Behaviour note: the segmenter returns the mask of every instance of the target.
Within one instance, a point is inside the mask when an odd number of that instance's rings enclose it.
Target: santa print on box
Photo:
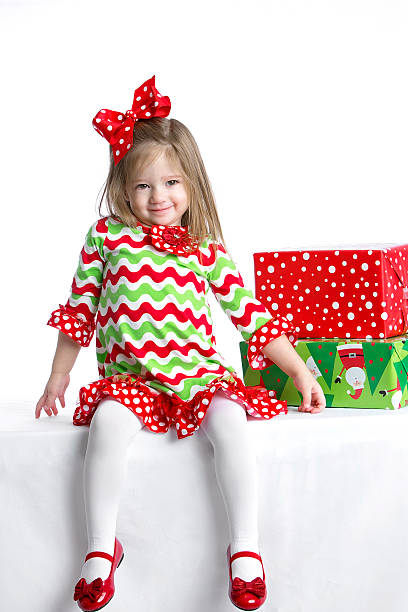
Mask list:
[[[387,343],[381,344],[374,342],[370,343],[350,343],[337,345],[337,352],[343,367],[334,380],[334,384],[340,384],[345,371],[345,381],[353,388],[347,392],[351,399],[359,399],[364,389],[367,377],[365,355],[370,369],[369,384],[372,394],[374,394],[379,381],[390,361],[393,345]],[[406,387],[408,379],[408,355],[394,365],[397,376],[397,384],[395,388],[379,390],[379,394],[383,397],[392,392],[391,402],[394,409],[400,409],[403,392],[400,382],[401,377],[403,381],[403,387]],[[306,360],[306,365],[316,379],[323,376],[312,355]],[[330,347],[332,343],[323,343],[317,347],[321,350],[326,344]],[[325,373],[329,372],[326,366]],[[403,340],[405,348],[407,343]],[[321,363],[323,359],[317,359]],[[327,360],[324,365],[327,366]]]
[[[406,333],[408,329],[408,245],[379,245],[375,247],[366,247],[326,250],[260,252],[254,254],[255,280],[255,295],[271,312],[276,311],[282,313],[295,324],[300,338],[387,338]]]
[[[354,394],[351,394],[351,391],[347,391],[351,398],[358,399],[361,395],[366,380],[364,355],[362,343],[358,344],[348,344],[336,347],[343,367],[340,373],[336,378],[334,382],[337,384],[341,382],[343,372],[346,371],[345,376],[347,383],[354,389]]]
[[[336,341],[324,340],[299,340],[296,349],[311,373],[321,386],[326,398],[327,406],[342,407],[397,409],[408,403],[408,347],[407,336],[402,336],[388,341],[380,340],[373,341],[345,340]],[[250,385],[262,384],[266,389],[273,388],[278,399],[283,399],[291,405],[299,405],[300,396],[289,377],[275,364],[259,371],[252,370],[249,366],[246,356],[247,349],[244,343],[240,343],[245,384]]]

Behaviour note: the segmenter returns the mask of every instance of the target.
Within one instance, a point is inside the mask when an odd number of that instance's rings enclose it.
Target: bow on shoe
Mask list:
[[[233,581],[232,586],[232,594],[238,596],[246,592],[250,592],[260,598],[265,595],[265,584],[263,580],[259,577],[256,578],[249,582],[246,582],[237,576]]]
[[[74,600],[82,599],[83,597],[87,597],[90,601],[95,602],[98,600],[103,591],[103,580],[99,577],[88,584],[84,578],[80,579],[75,587],[74,594]]]

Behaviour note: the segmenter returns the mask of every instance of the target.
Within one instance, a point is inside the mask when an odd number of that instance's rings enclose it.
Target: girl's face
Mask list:
[[[168,160],[163,152],[158,158],[141,171],[136,167],[131,169],[126,186],[126,197],[130,204],[131,210],[141,223],[145,225],[181,225],[182,216],[189,206],[189,200],[185,182],[180,173],[180,168],[172,162]]]

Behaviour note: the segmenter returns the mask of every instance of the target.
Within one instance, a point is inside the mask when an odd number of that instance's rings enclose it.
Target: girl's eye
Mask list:
[[[167,182],[172,184],[169,186],[172,186],[177,183],[180,182],[176,179],[171,179]],[[146,184],[138,184],[136,187],[136,189],[147,187],[149,186]]]

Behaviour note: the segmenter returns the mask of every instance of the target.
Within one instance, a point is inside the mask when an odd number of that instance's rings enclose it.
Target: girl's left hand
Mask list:
[[[299,407],[298,411],[302,412],[319,413],[326,407],[326,400],[321,387],[307,368],[303,369],[293,377],[293,382],[295,387],[302,394],[302,403]]]

